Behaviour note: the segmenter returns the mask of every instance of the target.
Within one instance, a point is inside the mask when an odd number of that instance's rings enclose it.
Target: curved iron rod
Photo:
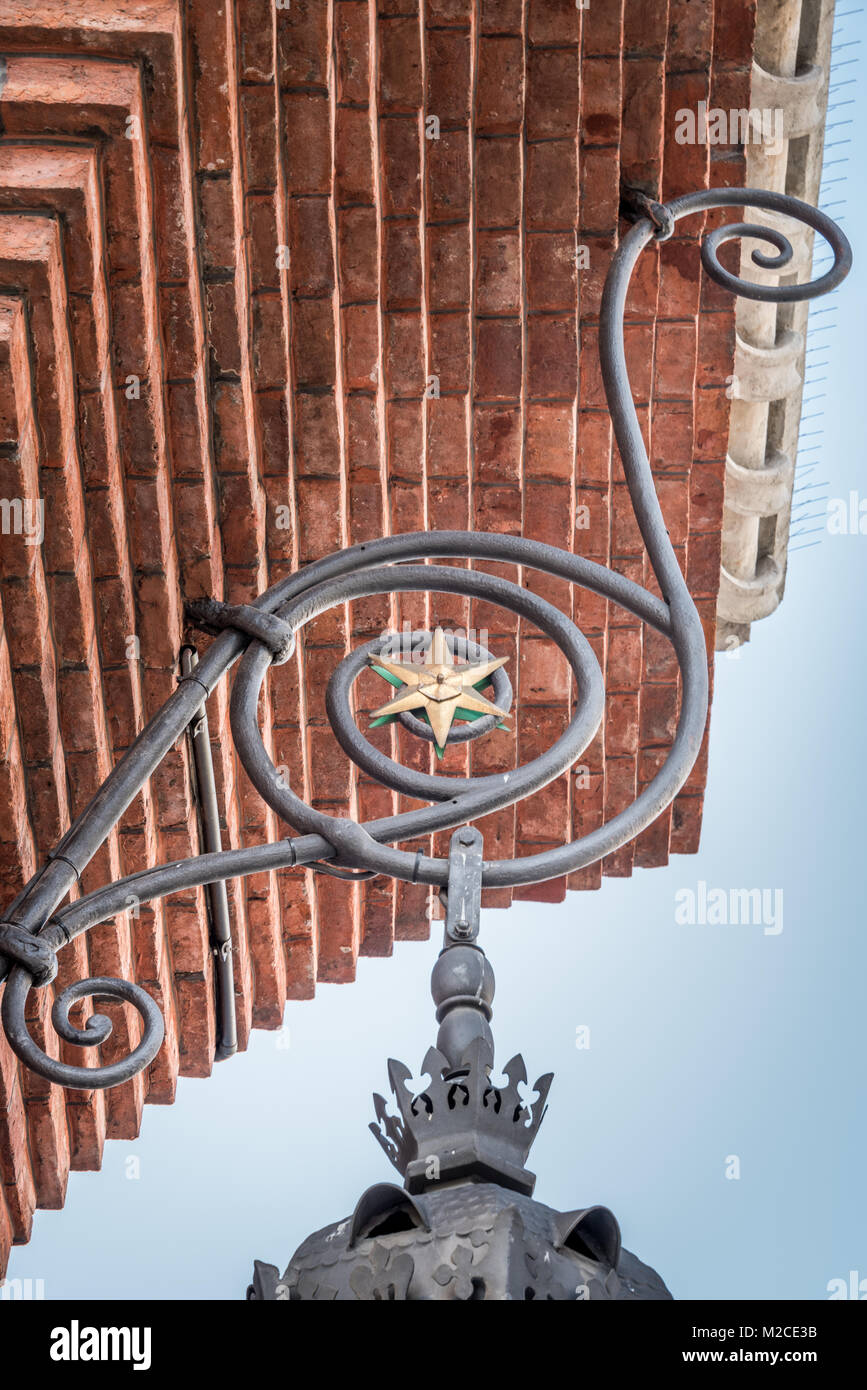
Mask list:
[[[19,894],[6,916],[31,931],[39,930],[71,888],[171,746],[190,723],[200,705],[243,652],[249,640],[239,633],[227,631],[217,638],[197,666],[195,675],[178,687],[124,753],[93,800],[82,811],[43,866]],[[476,533],[443,532],[389,537],[377,542],[378,556],[370,555],[371,545],[364,543],[317,561],[258,596],[252,606],[272,611],[317,584],[380,563],[394,563],[418,556],[418,541],[424,541],[428,558],[449,557],[461,549],[468,558],[483,558],[483,538]],[[587,559],[544,547],[550,554],[551,572],[607,597],[668,636],[669,616],[665,604],[633,582]],[[533,543],[520,537],[496,536],[497,559],[517,565],[529,565]],[[8,973],[8,962],[0,955],[0,984]]]
[[[718,249],[733,238],[761,238],[776,254],[754,250],[752,260],[760,269],[777,274],[792,260],[792,247],[780,228],[742,222],[713,230],[701,244],[702,261],[708,276],[734,293],[775,303],[809,299],[833,289],[848,273],[852,258],[848,242],[831,218],[787,195],[752,189],[717,189],[686,195],[665,205],[638,203],[650,212],[635,223],[614,255],[601,301],[599,349],[605,390],[635,514],[662,597],[591,561],[524,538],[450,532],[397,536],[359,545],[316,562],[272,587],[249,607],[288,622],[293,634],[327,607],[354,597],[404,588],[455,591],[491,598],[534,622],[565,651],[578,683],[579,700],[570,729],[544,754],[526,767],[496,778],[423,779],[385,759],[375,765],[388,785],[397,777],[419,797],[440,804],[362,825],[324,815],[299,800],[281,780],[264,748],[255,718],[258,694],[276,652],[258,633],[261,622],[251,615],[244,631],[225,630],[127,750],[97,794],[6,912],[6,947],[17,963],[0,953],[0,983],[10,974],[3,994],[2,1021],[10,1044],[26,1065],[58,1084],[89,1089],[119,1084],[150,1063],[162,1043],[163,1021],[153,1000],[135,983],[100,978],[76,982],[56,998],[51,1016],[59,1036],[79,1046],[98,1046],[111,1033],[111,1022],[97,1013],[79,1031],[68,1020],[70,1006],[84,998],[108,998],[131,1003],[143,1019],[143,1038],[130,1056],[104,1067],[73,1067],[47,1056],[29,1036],[24,1013],[30,988],[51,978],[45,948],[55,952],[91,926],[124,910],[131,894],[144,902],[185,888],[285,866],[337,861],[338,871],[359,869],[432,884],[447,882],[448,862],[391,848],[388,844],[463,823],[535,791],[572,765],[597,728],[602,714],[601,674],[584,636],[570,620],[517,585],[474,571],[413,565],[407,562],[440,558],[495,560],[545,571],[604,596],[671,640],[682,676],[681,708],[673,744],[660,771],[632,804],[604,826],[571,844],[518,860],[484,863],[485,886],[519,885],[559,876],[593,862],[634,837],[669,804],[690,774],[704,734],[708,699],[707,659],[702,625],[667,534],[631,393],[626,364],[623,329],[627,288],[637,260],[649,241],[666,239],[680,218],[717,208],[752,206],[801,221],[826,237],[834,256],[832,269],[809,285],[753,285],[723,268]],[[141,871],[56,910],[127,807],[230,666],[243,655],[231,699],[233,737],[249,775],[266,801],[303,834],[273,844],[207,854]],[[328,690],[328,711],[338,738],[349,753],[361,746],[349,725],[349,690],[357,664],[341,663]],[[24,932],[34,936],[32,953]]]

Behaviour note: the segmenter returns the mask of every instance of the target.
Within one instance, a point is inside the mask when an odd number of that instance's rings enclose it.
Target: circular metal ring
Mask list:
[[[533,623],[560,647],[570,664],[579,689],[573,720],[548,751],[516,770],[478,778],[427,775],[399,765],[375,749],[362,734],[351,715],[349,700],[350,685],[367,661],[365,647],[342,662],[332,676],[326,696],[326,708],[337,739],[350,758],[376,779],[408,795],[441,804],[408,812],[367,827],[338,820],[308,806],[285,784],[264,747],[256,716],[259,693],[270,664],[269,653],[261,644],[251,644],[242,660],[233,687],[231,703],[232,732],[245,770],[267,803],[296,829],[321,834],[335,845],[342,866],[371,868],[410,880],[418,873],[417,855],[384,847],[382,840],[409,840],[477,818],[536,792],[574,764],[598,730],[604,709],[604,684],[593,649],[570,618],[522,586],[483,572],[452,567],[402,565],[367,569],[321,585],[281,607],[278,613],[297,629],[339,602],[397,590],[457,593],[499,604]],[[448,861],[438,861],[443,882],[447,878]],[[516,867],[521,861],[501,861],[501,867]],[[548,568],[540,556],[539,569]]]

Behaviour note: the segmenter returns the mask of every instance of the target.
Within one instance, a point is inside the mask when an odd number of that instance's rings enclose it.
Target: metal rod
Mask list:
[[[237,1052],[238,1042],[234,979],[233,947],[226,880],[215,880],[206,886],[211,930],[211,948],[213,952],[217,1011],[217,1040],[215,1060],[225,1060]],[[197,801],[200,815],[201,836],[206,853],[220,852],[222,848],[219,811],[206,707],[203,701],[188,731],[192,747]],[[181,670],[184,677],[191,675],[198,662],[196,647],[185,645],[181,652]]]

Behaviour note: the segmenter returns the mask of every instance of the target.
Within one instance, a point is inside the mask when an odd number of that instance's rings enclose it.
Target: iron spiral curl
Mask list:
[[[720,201],[713,206],[750,206],[779,214],[809,227],[825,239],[833,253],[833,264],[827,272],[813,281],[801,284],[779,285],[763,285],[746,280],[728,271],[719,260],[719,247],[733,240],[756,239],[765,241],[776,249],[776,256],[754,249],[751,259],[759,268],[778,275],[792,262],[793,250],[790,240],[780,229],[749,222],[737,222],[712,230],[705,235],[701,245],[702,264],[709,277],[736,296],[767,302],[782,303],[804,302],[824,295],[836,288],[849,273],[852,263],[852,250],[847,238],[835,222],[818,209],[789,195],[754,189],[718,190]],[[678,206],[691,200],[683,197],[668,205],[676,219],[679,215]]]
[[[16,965],[7,981],[2,1004],[2,1020],[8,1042],[19,1058],[33,1071],[52,1082],[73,1089],[106,1089],[120,1084],[134,1077],[154,1060],[162,1044],[165,1030],[163,1017],[154,999],[138,984],[118,978],[93,977],[70,984],[57,995],[52,1005],[51,1019],[55,1034],[65,1042],[81,1047],[94,1047],[106,1042],[113,1030],[113,1023],[105,1014],[93,1013],[81,1029],[73,1025],[69,1017],[71,1007],[86,998],[130,1004],[136,1011],[142,1023],[142,1037],[132,1052],[114,1062],[93,1067],[74,1066],[49,1055],[33,1039],[26,1025],[26,1001],[34,982],[25,968]]]
[[[776,253],[754,250],[753,263],[778,275],[793,259],[792,245],[780,229],[743,221],[709,231],[700,247],[704,269],[711,279],[736,295],[773,302],[793,302],[823,295],[844,280],[853,259],[847,238],[825,214],[788,195],[752,189],[709,189],[662,204],[660,217],[640,216],[619,245],[606,278],[600,314],[600,356],[604,386],[631,499],[661,597],[583,557],[523,538],[467,532],[422,533],[384,538],[323,558],[272,587],[221,632],[205,656],[138,737],[46,863],[7,910],[6,920],[56,951],[92,926],[125,910],[132,896],[142,902],[218,880],[297,865],[314,865],[346,876],[376,873],[441,886],[448,881],[448,861],[394,848],[397,843],[461,825],[528,796],[573,766],[598,729],[604,706],[603,676],[586,636],[568,617],[521,586],[482,572],[430,563],[438,559],[508,563],[539,571],[600,594],[663,634],[673,645],[682,678],[681,708],[672,748],[653,780],[627,809],[587,836],[544,853],[483,864],[484,887],[518,886],[561,876],[596,861],[633,838],[669,805],[688,777],[700,749],[708,705],[707,657],[702,626],[665,528],[629,384],[623,330],[627,289],[640,253],[651,241],[670,236],[675,223],[686,216],[731,207],[756,207],[808,226],[825,237],[835,256],[831,270],[807,285],[757,285],[731,273],[721,263],[718,250],[733,239],[760,239]],[[550,749],[522,768],[486,777],[465,779],[417,773],[386,758],[368,742],[351,717],[350,690],[374,644],[367,644],[341,662],[329,683],[326,704],[335,737],[358,766],[387,785],[432,805],[362,825],[311,808],[287,785],[265,750],[257,720],[257,699],[270,665],[290,646],[261,615],[272,615],[294,634],[327,608],[363,596],[400,590],[456,593],[497,603],[540,628],[567,656],[579,693],[571,723]],[[141,871],[58,908],[83,869],[201,704],[240,656],[231,702],[232,731],[240,758],[263,799],[297,832],[274,844],[210,853]],[[142,1038],[129,1057],[95,1068],[68,1066],[36,1045],[24,1019],[29,991],[51,976],[43,958],[30,966],[18,940],[14,957],[0,954],[0,983],[8,976],[1,1017],[11,1047],[26,1065],[50,1081],[70,1088],[101,1089],[128,1080],[154,1060],[165,1031],[157,1004],[139,985],[122,980],[91,978],[65,988],[53,1005],[52,1022],[59,1037],[79,1047],[100,1046],[112,1029],[108,1018],[94,1014],[82,1030],[69,1023],[69,1009],[84,997],[130,1003],[143,1020]]]

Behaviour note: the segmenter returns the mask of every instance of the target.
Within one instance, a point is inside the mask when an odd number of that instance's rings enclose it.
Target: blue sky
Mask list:
[[[522,1050],[530,1077],[554,1070],[550,1107],[532,1155],[539,1199],[563,1210],[602,1201],[615,1211],[628,1247],[657,1268],[677,1298],[826,1298],[829,1280],[867,1275],[865,1049],[864,823],[867,536],[819,532],[796,540],[784,602],[739,654],[718,656],[707,797],[700,853],[552,906],[517,904],[509,913],[484,913],[481,936],[497,975],[494,1028],[500,1062]],[[255,1033],[249,1052],[217,1067],[210,1081],[181,1080],[173,1108],[148,1107],[139,1140],[108,1143],[101,1174],[72,1174],[64,1211],[37,1213],[32,1243],[14,1251],[7,1277],[42,1280],[46,1298],[242,1298],[256,1257],[283,1266],[305,1234],[350,1212],[365,1186],[394,1175],[368,1130],[373,1089],[386,1091],[386,1058],[394,1055],[416,1068],[436,1033],[427,982],[440,940],[397,946],[392,960],[362,960],[352,987],[320,986],[315,1003],[289,1004],[283,1034]],[[819,450],[802,456],[803,482],[828,482],[816,496],[867,498],[863,437],[865,266],[856,269],[811,326],[815,385]],[[772,935],[758,925],[680,925],[675,919],[675,894],[702,881],[710,888],[783,890],[783,929]],[[830,170],[824,202],[852,236],[866,200],[853,157]],[[865,124],[865,90],[855,82],[834,92],[831,121],[855,120],[828,137],[843,141]],[[837,24],[840,43],[861,37],[863,12]],[[576,1029],[589,1027],[590,1047],[576,1048]],[[841,83],[860,71],[856,66],[834,75]],[[736,1156],[741,1176],[726,1177]]]

